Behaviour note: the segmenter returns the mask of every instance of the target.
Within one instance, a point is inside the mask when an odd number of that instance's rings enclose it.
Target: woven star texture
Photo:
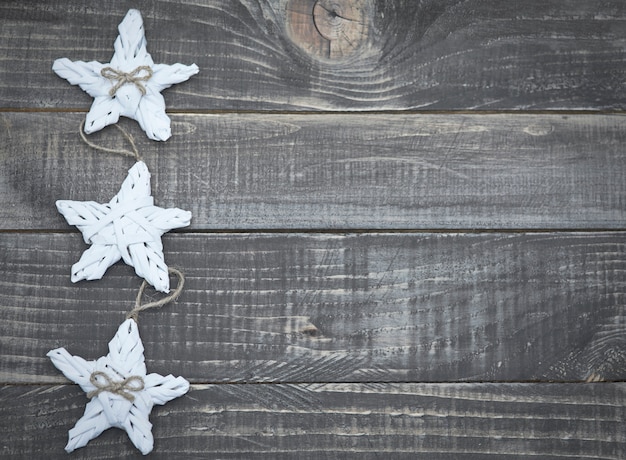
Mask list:
[[[174,84],[183,82],[200,71],[195,64],[189,66],[178,63],[172,65],[155,64],[147,50],[142,17],[138,10],[130,9],[119,26],[119,34],[114,44],[114,55],[109,63],[74,61],[64,58],[56,59],[52,68],[54,72],[74,85],[78,85],[95,99],[85,121],[85,132],[89,134],[97,131],[108,125],[117,123],[121,115],[137,121],[150,139],[164,141],[171,136],[170,120],[165,111],[165,101],[160,92]]]
[[[58,369],[69,379],[79,385],[91,399],[87,404],[83,415],[69,432],[69,440],[65,449],[68,453],[83,446],[109,428],[114,427],[125,430],[133,444],[145,455],[152,451],[154,443],[149,415],[155,404],[162,405],[185,394],[189,388],[189,382],[182,377],[164,376],[155,373],[147,374],[144,358],[144,350],[139,334],[136,322],[131,318],[121,324],[117,332],[109,344],[109,354],[94,361],[88,361],[78,356],[73,356],[63,348],[54,349],[47,354]]]
[[[88,201],[57,200],[56,207],[69,224],[75,226],[82,232],[85,243],[92,245],[83,254],[78,262],[71,267],[71,282],[100,279],[109,267],[121,259],[127,264],[134,267],[136,274],[143,278],[157,290],[168,293],[170,284],[168,270],[164,257],[161,236],[169,230],[189,226],[192,213],[176,208],[163,209],[155,205],[150,189],[150,174],[145,163],[140,160],[131,168],[118,193],[106,204]]]

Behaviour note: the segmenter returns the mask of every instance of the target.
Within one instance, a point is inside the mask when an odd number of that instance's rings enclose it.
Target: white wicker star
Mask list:
[[[139,11],[130,9],[118,28],[119,35],[114,44],[115,51],[110,63],[104,64],[94,61],[89,62],[79,61],[73,62],[66,58],[56,59],[52,68],[59,76],[80,87],[95,99],[86,119],[85,132],[89,134],[117,122],[120,115],[137,120],[150,139],[164,141],[171,137],[170,120],[165,111],[165,101],[160,92],[173,85],[187,80],[200,70],[195,64],[189,66],[178,63],[173,65],[155,64],[147,51],[142,18]]]
[[[91,201],[82,202],[78,201],[60,200],[56,202],[57,208],[70,225],[74,225],[82,232],[85,243],[92,245],[83,254],[78,262],[72,266],[71,277],[72,282],[100,279],[109,267],[122,258],[126,264],[133,266],[138,276],[142,277],[159,291],[169,293],[169,283],[168,268],[164,261],[163,249],[161,235],[172,229],[184,227],[190,224],[191,213],[177,208],[164,209],[153,205],[153,198],[150,192],[150,174],[144,162],[139,161],[130,170],[119,191],[108,204],[101,204]]]
[[[83,446],[110,427],[125,429],[133,443],[145,456],[153,449],[154,440],[151,431],[152,425],[149,421],[149,415],[154,404],[162,405],[186,393],[189,388],[189,382],[182,377],[164,376],[155,373],[147,374],[144,358],[144,350],[139,334],[136,322],[132,319],[128,319],[120,325],[114,337],[109,343],[109,354],[94,361],[88,361],[78,356],[72,356],[63,348],[52,350],[47,354],[55,365],[66,377],[79,385],[91,400],[86,406],[84,414],[69,432],[69,440],[65,449],[68,453]]]

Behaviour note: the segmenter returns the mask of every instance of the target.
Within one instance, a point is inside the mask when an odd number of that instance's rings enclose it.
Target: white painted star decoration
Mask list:
[[[165,111],[165,102],[161,91],[175,84],[183,82],[200,71],[195,64],[189,66],[178,63],[172,65],[155,64],[147,50],[142,17],[139,11],[130,9],[119,26],[119,35],[114,44],[114,55],[109,63],[73,61],[66,58],[56,59],[52,68],[59,76],[80,87],[95,99],[86,118],[85,133],[90,134],[117,122],[120,116],[129,117],[137,121],[150,139],[164,141],[171,136],[170,120]]]
[[[118,193],[106,204],[88,201],[57,200],[56,207],[70,225],[74,225],[82,232],[85,243],[92,245],[83,254],[78,262],[71,267],[71,282],[100,279],[109,267],[121,259],[127,264],[134,267],[136,274],[143,278],[157,290],[163,292],[169,292],[169,281],[168,268],[164,260],[161,235],[173,229],[189,226],[192,213],[176,208],[163,209],[155,205],[150,189],[150,174],[145,163],[140,160],[131,168]]]
[[[58,369],[69,379],[79,385],[91,400],[87,404],[83,415],[69,432],[69,439],[65,449],[68,453],[83,446],[109,428],[114,427],[125,430],[133,444],[145,455],[152,451],[154,443],[149,416],[154,405],[162,405],[185,394],[189,388],[189,382],[182,377],[164,376],[155,373],[147,374],[144,358],[144,350],[135,320],[128,319],[120,325],[114,337],[109,343],[109,354],[94,361],[88,361],[78,356],[73,356],[63,348],[54,349],[47,354]]]

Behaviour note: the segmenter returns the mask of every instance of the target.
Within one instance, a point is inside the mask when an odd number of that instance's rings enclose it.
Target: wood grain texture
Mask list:
[[[626,386],[621,384],[357,384],[227,385],[194,385],[186,396],[154,409],[151,416],[156,447],[150,458],[258,459],[312,458],[375,459],[390,455],[395,459],[518,459],[539,458],[548,460],[579,459],[622,459],[626,451],[623,424]],[[0,454],[3,458],[68,458],[63,449],[68,431],[82,414],[86,398],[76,385],[48,386],[0,387],[1,427]],[[71,455],[73,459],[100,459],[141,458],[123,431],[111,429]]]
[[[513,109],[624,109],[626,69],[626,6],[622,0],[591,2],[585,0],[504,2],[485,0],[360,1],[357,32],[345,31],[349,40],[314,17],[315,3],[290,0],[215,0],[210,2],[138,0],[131,5],[110,0],[10,1],[0,3],[0,54],[4,63],[0,70],[0,100],[4,108],[88,108],[92,100],[79,89],[56,77],[50,69],[55,58],[66,57],[75,60],[109,62],[118,24],[130,6],[140,9],[144,15],[149,49],[156,62],[198,64],[202,72],[187,83],[168,90],[165,95],[169,110],[183,109],[208,110],[282,110]],[[332,5],[355,5],[356,1],[316,2],[327,5],[329,21],[342,20],[342,9]],[[341,43],[341,52],[331,53],[328,43]],[[324,56],[311,50],[321,46],[329,50]],[[297,7],[304,2],[304,13]],[[311,33],[298,34],[303,29]]]
[[[183,268],[187,279],[184,292],[176,303],[141,315],[139,327],[150,371],[184,376],[193,382],[245,382],[544,381],[623,380],[626,376],[626,341],[624,334],[626,295],[626,240],[624,232],[606,233],[484,234],[178,234],[165,237],[166,263]],[[85,246],[78,234],[0,234],[0,380],[6,383],[59,383],[65,381],[44,355],[51,349],[63,346],[88,360],[105,354],[107,344],[132,306],[140,281],[128,266],[118,264],[109,269],[103,280],[71,285],[69,271]]]
[[[153,175],[152,186],[157,205],[187,209],[193,213],[191,229],[532,229],[626,229],[626,118],[622,116],[510,115],[291,115],[225,115],[177,115],[173,117],[174,136],[166,143],[149,142],[133,121],[121,124],[138,138],[139,147]],[[117,191],[133,161],[117,155],[95,151],[80,140],[77,131],[83,114],[3,113],[0,119],[5,142],[0,143],[0,227],[4,229],[70,229],[53,205],[57,199],[108,201]],[[126,148],[117,129],[89,136],[93,142],[111,147]]]
[[[51,72],[55,58],[109,61],[120,21],[130,6],[143,11],[149,50],[157,63],[198,63],[201,74],[164,92],[175,135],[166,143],[149,143],[134,122],[121,122],[135,136],[151,172],[156,204],[193,211],[192,227],[164,237],[166,262],[186,272],[186,288],[175,304],[141,314],[139,324],[149,372],[186,376],[194,385],[186,396],[154,409],[155,458],[276,459],[625,459],[626,335],[626,117],[608,112],[626,109],[626,1],[530,0],[522,2],[489,0],[137,0],[132,3],[109,0],[0,1],[0,299],[0,458],[68,458],[63,449],[68,431],[83,412],[86,396],[56,370],[44,354],[59,346],[88,359],[100,357],[134,300],[140,281],[129,266],[117,264],[99,281],[70,284],[70,268],[86,246],[53,207],[56,199],[107,201],[116,193],[132,161],[92,150],[79,141],[76,131],[92,99]],[[122,431],[110,430],[71,457],[95,459],[141,458]],[[108,147],[123,146],[115,129],[90,137]]]

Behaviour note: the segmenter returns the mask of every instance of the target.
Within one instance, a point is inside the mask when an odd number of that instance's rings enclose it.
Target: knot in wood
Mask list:
[[[135,392],[142,391],[145,387],[144,379],[140,376],[130,376],[125,378],[121,381],[115,381],[109,377],[106,373],[99,371],[94,371],[90,377],[90,381],[97,389],[87,393],[87,397],[91,398],[98,395],[103,392],[107,392],[119,395],[131,402],[135,401],[135,396],[130,392]]]
[[[315,57],[336,60],[349,56],[357,52],[366,41],[369,31],[369,17],[371,10],[371,0],[290,0],[287,9],[287,15],[288,31],[291,38],[297,45]]]

